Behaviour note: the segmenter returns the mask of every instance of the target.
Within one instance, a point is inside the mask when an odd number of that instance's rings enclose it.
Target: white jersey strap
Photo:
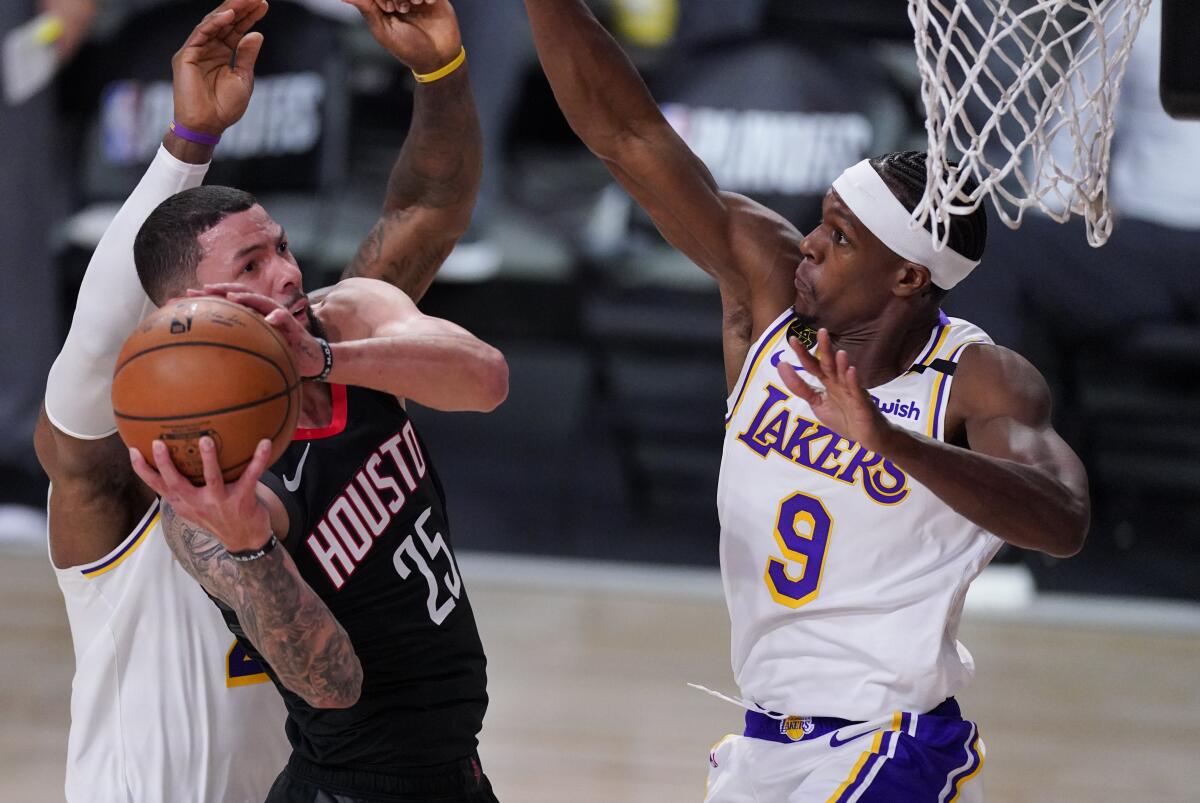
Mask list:
[[[795,315],[793,309],[788,309],[775,320],[750,348],[738,379],[733,388],[727,401],[727,414],[725,422],[727,427],[736,413],[744,395],[749,377],[753,376],[760,362],[772,353],[772,348],[780,344],[787,348],[786,334]]]
[[[699,684],[688,682],[687,686],[701,691],[712,696],[745,709],[754,713],[763,715],[778,720],[783,720],[787,716],[776,712],[770,712],[755,704],[738,697],[734,697],[708,688]]]
[[[957,365],[967,347],[977,344],[987,345],[993,342],[985,332],[969,322],[955,318],[942,318],[944,332],[924,363],[936,372],[936,378],[931,384],[928,405],[930,412],[925,434],[932,439],[945,439],[945,419]]]

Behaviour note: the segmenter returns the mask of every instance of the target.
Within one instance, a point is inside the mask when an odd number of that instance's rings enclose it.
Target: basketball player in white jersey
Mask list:
[[[665,237],[717,280],[721,291],[729,404],[718,498],[723,579],[732,626],[732,665],[747,715],[744,735],[727,737],[711,751],[707,800],[725,803],[982,800],[983,741],[952,698],[973,676],[972,660],[955,638],[967,585],[1005,542],[1063,557],[1080,550],[1090,521],[1086,477],[1080,461],[1051,427],[1048,386],[1032,366],[967,322],[942,316],[939,302],[980,261],[987,232],[984,211],[951,221],[947,249],[934,251],[928,231],[908,229],[909,214],[925,188],[925,155],[911,152],[858,163],[844,172],[824,198],[822,221],[807,234],[748,198],[723,192],[666,121],[631,65],[581,0],[525,0],[540,58],[560,105],[574,130],[651,216]]]
[[[244,115],[252,92],[254,64],[263,38],[250,30],[268,9],[265,0],[228,0],[199,24],[173,61],[175,121],[146,175],[114,220],[88,266],[68,339],[49,376],[44,411],[36,435],[37,452],[53,484],[49,504],[49,552],[66,602],[76,656],[65,790],[67,800],[94,803],[157,801],[262,801],[289,754],[283,702],[262,670],[235,641],[215,606],[173,558],[160,531],[158,499],[135,476],[115,428],[110,398],[113,367],[123,341],[151,305],[141,288],[133,263],[133,241],[144,220],[164,199],[201,183],[213,153],[212,141]],[[478,127],[466,77],[418,90],[412,131],[393,173],[385,212],[346,274],[386,279],[418,298],[468,223],[481,167]],[[440,54],[428,52],[440,37],[458,39],[452,13],[436,36],[426,36],[418,19],[407,41],[379,39],[400,60],[440,61]]]

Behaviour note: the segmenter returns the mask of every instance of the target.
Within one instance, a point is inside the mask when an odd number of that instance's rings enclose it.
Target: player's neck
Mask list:
[[[317,382],[306,382],[301,385],[301,408],[297,427],[309,429],[323,429],[332,423],[333,410],[331,390],[329,384]]]
[[[888,383],[907,372],[927,342],[931,331],[938,321],[938,310],[934,308],[915,315],[908,309],[892,314],[886,313],[863,328],[832,335],[832,344],[835,350],[846,350],[851,365],[855,366],[861,383],[867,388],[878,387]]]

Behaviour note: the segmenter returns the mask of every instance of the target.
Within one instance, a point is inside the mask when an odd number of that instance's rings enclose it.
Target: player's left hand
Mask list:
[[[208,284],[201,290],[189,289],[188,297],[218,296],[251,309],[263,316],[266,320],[281,336],[290,349],[298,373],[301,378],[314,377],[321,374],[325,367],[324,353],[316,338],[297,318],[294,310],[289,310],[274,300],[237,283]]]
[[[401,62],[416,73],[425,74],[435,72],[455,59],[461,53],[462,41],[456,16],[449,0],[343,0],[361,13],[375,39]]]
[[[855,367],[851,366],[846,351],[833,352],[828,331],[822,328],[818,331],[816,356],[811,355],[796,337],[790,338],[789,343],[796,354],[802,367],[823,385],[823,389],[815,388],[804,381],[792,365],[782,361],[777,366],[779,376],[791,392],[808,403],[821,423],[848,439],[860,443],[866,449],[878,452],[892,426],[880,412],[858,379]]]

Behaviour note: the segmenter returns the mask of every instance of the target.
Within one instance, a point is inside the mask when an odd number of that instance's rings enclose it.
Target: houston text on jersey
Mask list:
[[[340,589],[373,547],[375,540],[387,530],[395,515],[401,511],[428,469],[411,422],[407,422],[402,429],[376,449],[334,500],[305,542],[335,587]]]

